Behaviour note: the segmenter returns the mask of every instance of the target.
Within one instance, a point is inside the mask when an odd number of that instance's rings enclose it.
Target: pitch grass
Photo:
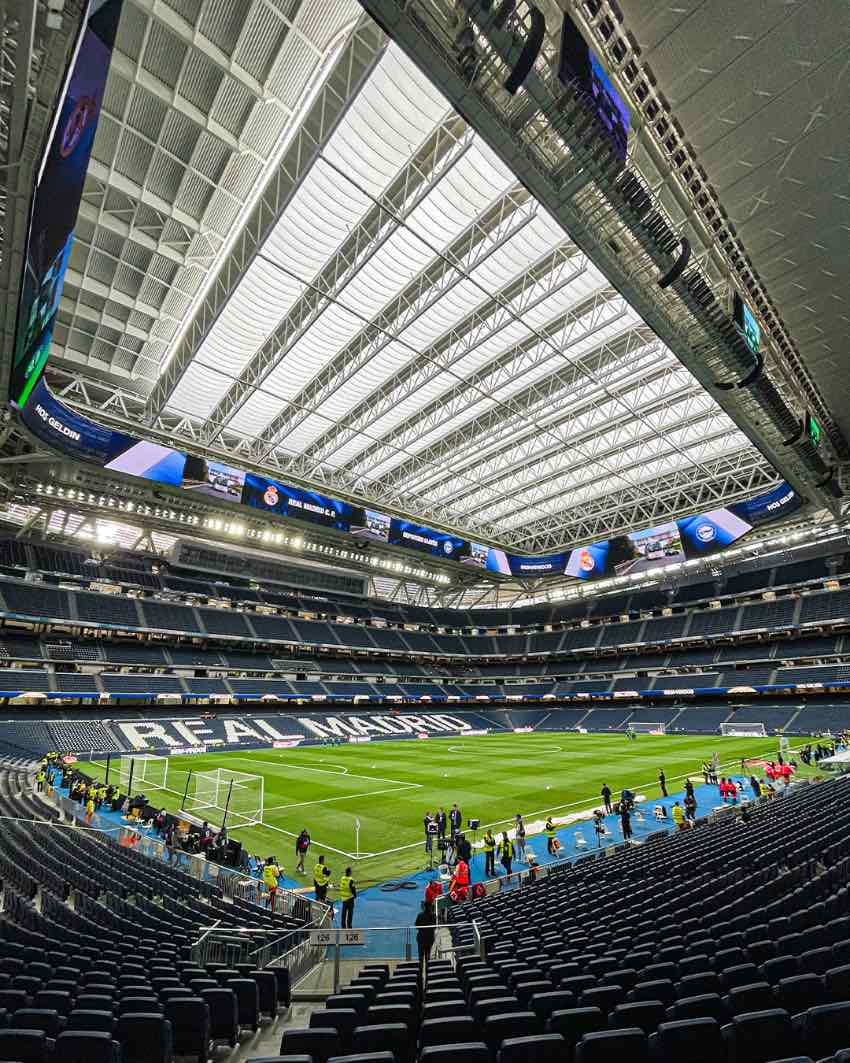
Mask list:
[[[595,807],[604,782],[616,793],[626,786],[652,799],[660,795],[657,774],[663,767],[670,793],[683,789],[686,774],[701,784],[700,765],[717,750],[722,765],[739,774],[741,758],[776,757],[778,739],[639,735],[634,743],[619,735],[560,733],[508,734],[475,737],[379,742],[275,750],[268,749],[170,757],[166,790],[144,789],[152,803],[178,812],[188,772],[224,768],[264,776],[264,824],[228,831],[259,857],[277,855],[287,877],[295,878],[294,838],[305,827],[314,839],[306,864],[305,886],[318,853],[323,853],[336,878],[349,863],[361,887],[425,868],[423,815],[441,805],[447,812],[455,801],[462,810],[464,827],[469,817],[480,818],[482,826],[509,827],[518,811],[529,821]],[[102,776],[105,763],[80,763],[81,770]],[[361,823],[358,858],[355,843],[355,820]]]

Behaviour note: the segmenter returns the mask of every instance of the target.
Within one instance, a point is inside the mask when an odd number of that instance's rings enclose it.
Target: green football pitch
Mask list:
[[[143,786],[150,802],[178,812],[188,773],[223,768],[264,777],[263,824],[228,831],[259,857],[277,856],[287,878],[295,878],[294,838],[305,827],[314,841],[306,866],[305,885],[316,856],[323,852],[335,874],[350,862],[361,885],[369,885],[426,867],[423,825],[424,812],[459,804],[465,825],[470,816],[495,827],[509,826],[519,811],[530,824],[551,812],[559,816],[596,807],[604,782],[616,793],[625,786],[652,798],[659,796],[657,774],[663,767],[670,792],[681,790],[687,774],[701,784],[700,766],[717,750],[721,766],[739,772],[741,759],[776,755],[778,739],[640,735],[632,742],[624,736],[568,733],[509,733],[475,737],[398,741],[215,753],[169,757],[166,790]],[[105,762],[80,763],[81,770],[102,776]],[[214,824],[221,816],[211,809],[203,814]],[[360,819],[358,851],[355,826]]]

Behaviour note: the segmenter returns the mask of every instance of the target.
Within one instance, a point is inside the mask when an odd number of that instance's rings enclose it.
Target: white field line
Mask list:
[[[264,809],[264,813],[279,811],[292,808],[296,808],[361,798],[367,798],[392,792],[400,792],[407,789],[418,788],[419,784],[408,784],[379,790],[346,795],[335,796],[326,798],[279,805]]]
[[[377,776],[368,776],[351,773],[346,769],[342,771],[336,771],[299,764],[288,763],[282,760],[278,761],[236,756],[229,759],[257,764],[257,763],[304,771],[310,771],[349,778],[363,779],[372,782],[384,782],[412,788],[422,788],[425,784],[418,783]]]
[[[591,804],[599,798],[598,794],[592,797],[582,799],[562,805],[535,811],[523,813],[523,819],[537,817],[578,806]],[[397,853],[420,847],[424,844],[422,840],[379,852],[373,856],[380,857]],[[480,825],[479,830],[506,824],[514,824],[514,818],[508,818]],[[718,766],[718,771],[731,767],[740,767],[741,757]],[[668,777],[668,782],[683,780],[700,772],[687,772],[680,775]],[[657,778],[648,782],[628,787],[637,791],[657,784]],[[353,860],[366,859],[363,855],[355,856],[348,854]]]

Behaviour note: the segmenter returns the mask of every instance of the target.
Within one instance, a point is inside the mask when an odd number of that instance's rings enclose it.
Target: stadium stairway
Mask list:
[[[650,844],[622,851],[613,859],[584,858],[523,889],[456,906],[451,913],[454,944],[469,951],[431,964],[424,987],[417,981],[414,964],[366,964],[354,979],[310,1016],[309,1026],[285,1028],[276,1060],[326,1062],[357,1054],[358,1063],[597,1063],[763,1063],[817,1060],[847,1063],[850,1051],[850,779],[794,787],[784,795],[750,807],[747,821],[731,814]],[[476,955],[469,926],[474,918],[483,936],[483,955]]]

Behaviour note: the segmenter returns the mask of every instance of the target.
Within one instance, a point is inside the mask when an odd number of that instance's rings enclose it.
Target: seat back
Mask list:
[[[116,1023],[115,1038],[120,1044],[122,1049],[122,1063],[170,1063],[172,1055],[172,1032],[171,1023],[160,1014],[139,1012],[122,1014]]]
[[[643,1031],[637,1028],[630,1029],[602,1031],[586,1034],[575,1048],[575,1063],[610,1063],[614,1060],[628,1060],[628,1063],[645,1063],[648,1059],[648,1046],[647,1039]]]
[[[660,1063],[679,1063],[683,1060],[687,1060],[691,1063],[714,1063],[723,1058],[723,1046],[720,1024],[712,1017],[700,1017],[666,1022],[659,1024],[657,1031],[650,1039],[654,1058]]]

